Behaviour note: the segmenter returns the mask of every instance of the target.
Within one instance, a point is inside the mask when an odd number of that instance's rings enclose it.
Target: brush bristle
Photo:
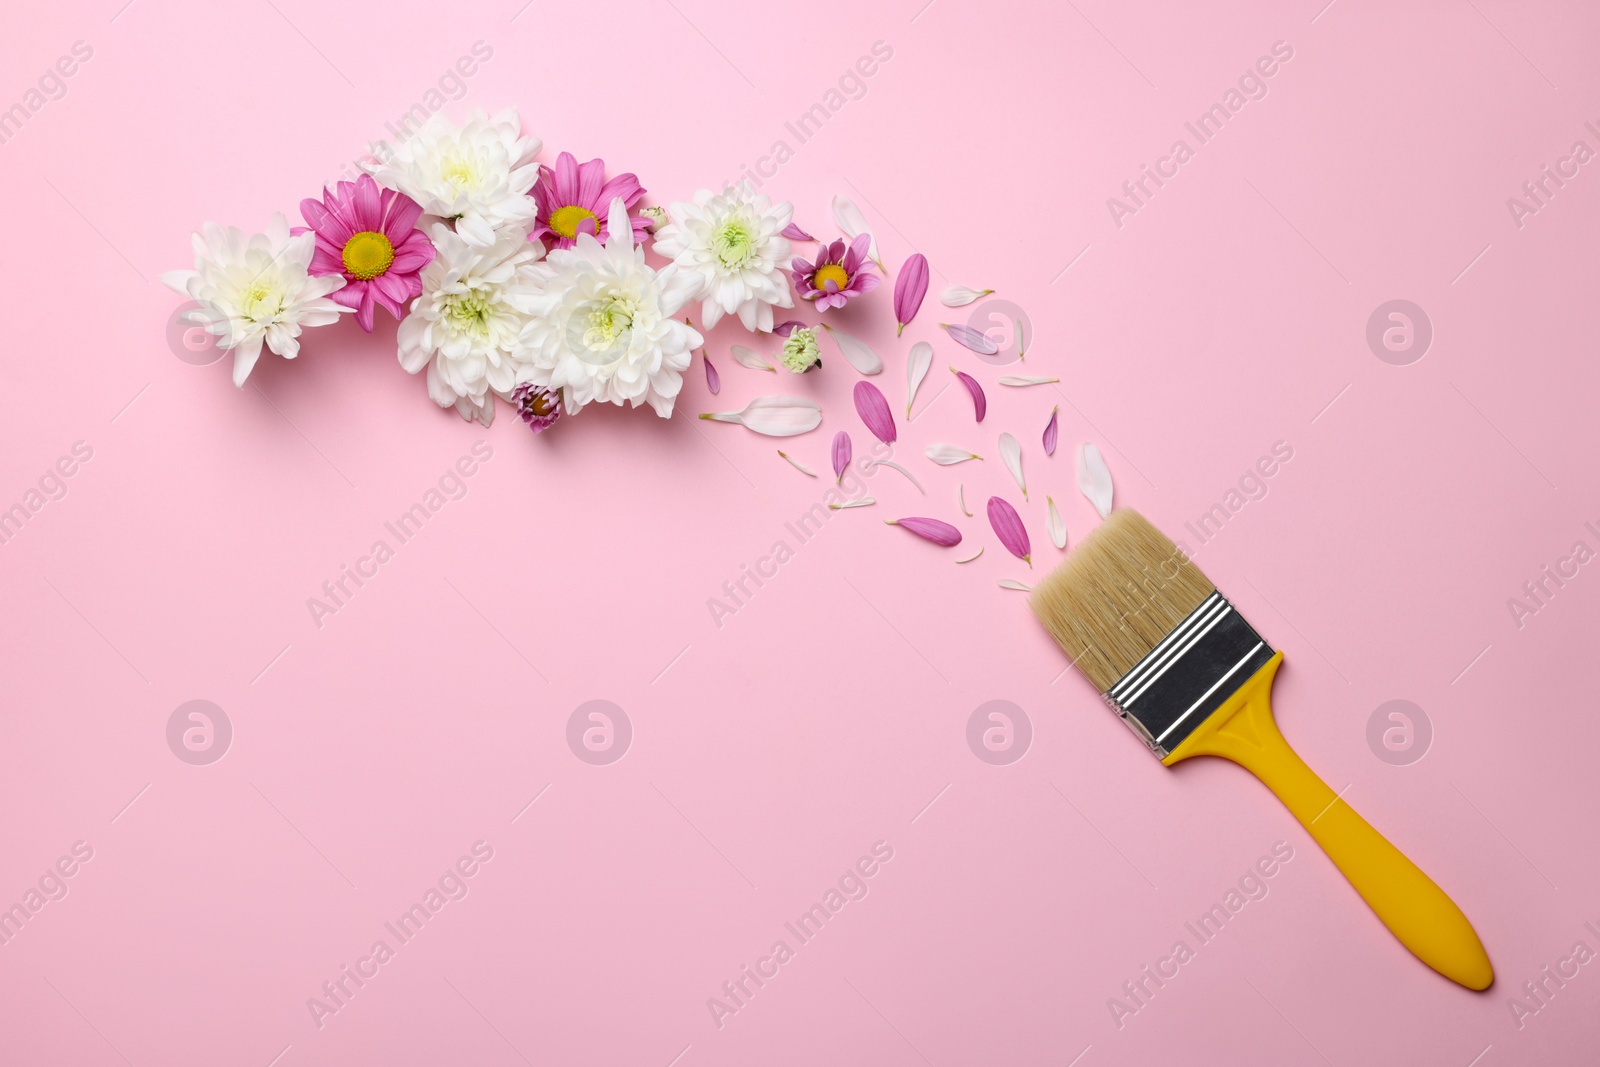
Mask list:
[[[1030,595],[1030,607],[1072,661],[1101,693],[1108,691],[1215,590],[1214,584],[1162,533],[1131,508],[1119,508],[1075,549]]]

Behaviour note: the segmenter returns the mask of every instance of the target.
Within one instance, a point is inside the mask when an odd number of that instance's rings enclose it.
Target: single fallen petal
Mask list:
[[[863,214],[851,199],[841,194],[833,198],[832,207],[835,220],[841,230],[852,238],[870,230]],[[875,237],[871,237],[869,245],[869,257],[882,269],[883,265],[880,259]]]
[[[1031,592],[1033,587],[1019,581],[1011,579],[1000,579],[997,583],[1002,589],[1027,592]]]
[[[945,444],[934,444],[925,449],[925,456],[939,465],[952,465],[974,459],[981,460],[981,456],[956,446]]]
[[[945,547],[951,547],[959,544],[963,538],[960,532],[955,526],[941,520],[922,517],[908,517],[895,520],[886,520],[887,524],[898,525],[923,538]]]
[[[897,438],[897,430],[886,400],[880,390],[870,382],[860,381],[855,386],[853,396],[856,409],[864,424],[883,443],[893,443]]]
[[[702,358],[709,392],[714,395],[720,393],[720,376],[711,361],[702,352]]]
[[[1052,497],[1047,495],[1047,529],[1052,542],[1058,549],[1066,549],[1067,533],[1064,521]]]
[[[964,483],[958,486],[958,500],[962,513],[968,517],[973,517],[973,513],[968,510],[964,500]]]
[[[1059,405],[1053,408],[1051,417],[1043,433],[1042,443],[1046,455],[1053,456],[1057,446],[1058,438],[1058,419]]]
[[[790,240],[796,240],[814,242],[816,239],[797,225],[796,223],[791,222],[781,231],[781,235]]]
[[[976,300],[996,292],[992,289],[975,290],[961,285],[951,285],[941,293],[940,300],[945,306],[954,307],[966,306]]]
[[[865,471],[877,466],[886,466],[896,470],[901,473],[926,496],[926,491],[912,474],[904,467],[893,461],[885,459],[874,459],[866,462],[863,466]]]
[[[866,497],[855,500],[848,500],[842,503],[828,505],[831,510],[839,510],[874,505],[876,502],[874,498]]]
[[[1099,450],[1093,443],[1085,443],[1080,450],[1077,468],[1078,486],[1103,518],[1110,514],[1114,491],[1112,478],[1104,459]]]
[[[906,414],[909,419],[915,397],[930,368],[934,352],[932,345],[925,341],[920,341],[913,345],[907,356],[907,393]]]
[[[781,450],[778,450],[778,455],[788,462],[798,470],[807,475],[813,477],[817,477],[816,473],[811,470],[789,455]]]
[[[925,255],[916,252],[905,261],[896,279],[894,302],[898,337],[905,326],[914,318],[927,293],[929,268]]]
[[[831,449],[832,467],[836,476],[836,482],[842,482],[842,475],[848,469],[852,456],[852,443],[847,431],[838,431],[833,439]]]
[[[864,342],[849,334],[823,323],[824,328],[832,338],[846,360],[862,375],[875,375],[882,372],[884,366],[882,360],[873,349]]]
[[[972,398],[977,422],[982,422],[986,413],[986,396],[980,384],[969,375],[952,366],[948,367],[957,377],[966,388]]]
[[[756,352],[746,346],[736,344],[731,346],[730,353],[737,362],[750,369],[770,371],[775,372],[776,368]]]
[[[1015,556],[1031,565],[1031,544],[1025,528],[1015,508],[1001,497],[991,497],[988,502],[987,511],[991,526],[1004,547]]]
[[[958,564],[970,563],[980,557],[984,551],[984,547],[980,546],[979,550],[971,556],[960,560],[954,561]]]
[[[940,326],[947,331],[951,338],[970,350],[982,355],[993,355],[999,351],[998,345],[985,334],[965,324],[949,324],[941,323]]]
[[[998,379],[1000,385],[1015,387],[1025,387],[1060,382],[1059,378],[1051,377],[1005,376]]]
[[[1028,493],[1023,472],[1020,445],[1016,438],[1008,432],[1002,432],[999,438],[999,447],[1002,458],[1007,468],[1023,493],[1024,499],[1028,500]]]
[[[797,320],[787,320],[774,326],[772,333],[776,337],[788,338],[794,328],[808,328],[806,324]]]
[[[740,412],[702,413],[699,418],[741,424],[753,432],[773,437],[792,436],[808,432],[820,425],[822,417],[820,405],[807,397],[781,396],[756,397]]]

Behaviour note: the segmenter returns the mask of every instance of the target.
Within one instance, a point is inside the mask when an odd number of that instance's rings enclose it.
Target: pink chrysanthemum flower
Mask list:
[[[354,309],[360,327],[370,333],[374,327],[374,304],[382,304],[397,320],[405,316],[405,304],[422,293],[420,273],[437,253],[427,235],[414,227],[422,208],[402,193],[380,187],[371,176],[363,174],[354,182],[339,181],[333,189],[325,189],[323,200],[308,198],[301,202],[301,213],[315,235],[315,249],[308,271],[313,275],[343,274],[347,284],[329,296],[339,304]]]
[[[620,197],[630,211],[645,192],[633,173],[625,173],[604,181],[605,166],[603,159],[594,159],[580,165],[571,153],[561,152],[554,169],[541,164],[537,182],[532,192],[538,206],[536,225],[530,235],[530,240],[549,239],[552,248],[571,249],[578,233],[588,233],[604,242],[607,232],[607,212],[612,200]],[[639,215],[631,219],[636,245],[649,232],[651,221]]]
[[[516,386],[510,398],[520,417],[536,434],[555,423],[562,416],[561,390],[551,390],[529,382]]]
[[[816,264],[798,257],[792,262],[792,271],[801,299],[814,302],[819,311],[834,307],[844,307],[850,298],[871,293],[882,279],[874,272],[867,255],[871,238],[870,234],[862,233],[847,247],[842,238],[820,248]]]

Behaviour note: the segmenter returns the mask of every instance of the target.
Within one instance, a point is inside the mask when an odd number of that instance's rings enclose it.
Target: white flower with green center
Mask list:
[[[692,299],[702,299],[701,316],[706,328],[714,327],[724,314],[736,314],[748,331],[770,332],[774,324],[773,308],[793,308],[789,278],[784,268],[790,253],[790,242],[780,233],[792,219],[792,203],[772,204],[768,197],[754,192],[748,182],[717,195],[701,189],[690,203],[675,202],[669,206],[671,224],[658,228],[653,250],[671,259],[680,271],[695,278],[696,288]]]
[[[196,269],[163,273],[161,281],[200,304],[189,319],[219,338],[218,348],[234,350],[233,381],[241,388],[258,359],[263,343],[273,352],[289,360],[298,356],[301,328],[332,324],[342,313],[354,311],[327,298],[346,284],[343,275],[309,276],[308,268],[315,250],[315,233],[309,231],[292,237],[285,216],[275,212],[264,233],[246,236],[240,229],[209,223],[191,237]]]
[[[794,327],[783,344],[781,359],[785,367],[796,373],[803,373],[819,362],[820,352],[816,328]]]
[[[700,333],[675,316],[692,297],[694,281],[670,265],[658,272],[646,265],[644,249],[633,244],[633,231],[621,197],[611,203],[604,246],[593,234],[577,233],[572,249],[554,249],[537,271],[536,289],[522,337],[532,368],[529,380],[541,388],[561,391],[564,414],[574,415],[590,402],[651,406],[662,418],[670,417],[694,348],[704,343]]]
[[[529,379],[531,367],[520,338],[528,322],[542,244],[528,241],[524,229],[513,227],[499,231],[493,245],[478,248],[441,223],[434,223],[430,235],[438,253],[421,274],[422,292],[398,327],[399,361],[406,371],[416,374],[426,366],[428,394],[442,407],[453,407],[466,419],[490,425],[494,414],[493,393],[507,399],[516,386]]]
[[[419,203],[426,214],[454,222],[455,231],[476,248],[495,244],[495,231],[507,226],[526,226],[537,215],[537,203],[529,193],[537,178],[538,166],[532,160],[543,144],[538,138],[521,136],[518,111],[509,108],[490,118],[476,108],[461,127],[453,124],[440,111],[432,115],[422,127],[397,144],[385,142],[372,147],[377,160],[364,166],[381,185],[400,191]]]

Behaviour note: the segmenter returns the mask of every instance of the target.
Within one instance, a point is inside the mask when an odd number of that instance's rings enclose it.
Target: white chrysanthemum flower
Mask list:
[[[490,425],[494,414],[493,392],[506,399],[517,385],[529,379],[530,367],[519,338],[527,323],[542,244],[527,240],[526,231],[515,227],[499,231],[496,241],[486,248],[475,247],[442,223],[434,223],[429,234],[438,254],[421,274],[423,290],[398,328],[399,360],[405,371],[415,374],[427,366],[427,392],[442,407],[454,407],[464,418]]]
[[[273,352],[289,360],[298,356],[301,328],[331,324],[342,314],[354,310],[329,300],[327,295],[345,286],[343,275],[309,276],[308,267],[315,250],[315,234],[309,231],[293,237],[282,213],[272,215],[265,232],[247,236],[240,229],[208,223],[191,237],[196,269],[167,272],[160,276],[164,283],[202,305],[190,314],[191,320],[219,338],[218,348],[234,350],[233,383],[241,388],[258,359],[263,343]]]
[[[653,250],[672,259],[679,270],[696,278],[698,287],[692,298],[703,299],[701,314],[707,328],[714,327],[724,314],[737,314],[745,329],[770,333],[774,323],[773,308],[793,307],[787,270],[791,244],[780,232],[791,222],[793,207],[789,201],[774,205],[766,195],[754,193],[748,182],[719,194],[698,190],[692,204],[676,202],[669,206],[672,223],[658,229]]]
[[[590,234],[578,233],[574,248],[553,250],[538,271],[538,290],[531,302],[532,315],[522,335],[534,367],[531,380],[541,387],[562,390],[565,411],[572,416],[590,402],[639,405],[648,402],[660,417],[670,417],[694,349],[704,342],[699,332],[673,317],[691,297],[692,282],[670,265],[657,272],[646,265],[644,249],[633,244],[633,230],[620,197],[610,204],[606,245]]]
[[[438,111],[417,131],[396,145],[386,143],[372,147],[377,160],[363,165],[379,183],[413,198],[428,214],[454,222],[456,232],[475,247],[487,247],[495,243],[495,231],[506,226],[524,226],[536,216],[537,204],[529,194],[539,173],[533,158],[543,144],[537,137],[521,137],[518,111],[506,108],[489,120],[481,109],[474,109],[463,126],[456,126]]]

